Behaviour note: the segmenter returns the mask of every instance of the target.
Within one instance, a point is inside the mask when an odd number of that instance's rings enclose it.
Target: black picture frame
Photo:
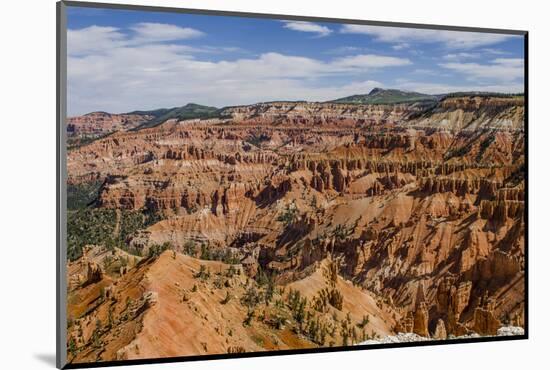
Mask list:
[[[407,23],[292,15],[240,12],[199,9],[76,1],[60,1],[56,3],[57,33],[57,56],[56,71],[57,79],[56,110],[57,114],[56,175],[57,212],[56,217],[57,240],[56,261],[56,300],[57,304],[56,319],[56,367],[62,369],[93,368],[99,367],[167,363],[289,355],[397,348],[508,341],[515,340],[525,340],[529,338],[529,277],[528,210],[529,198],[528,194],[529,150],[528,140],[529,116],[529,74],[528,31],[522,30],[469,27],[429,24]],[[66,93],[67,81],[67,41],[66,10],[68,6],[76,7],[193,14],[217,16],[226,16],[335,23],[422,29],[517,35],[524,37],[524,77],[525,187],[525,204],[524,211],[525,233],[524,237],[525,245],[525,293],[524,334],[500,337],[480,337],[474,338],[437,340],[418,342],[345,346],[238,353],[199,355],[97,362],[93,363],[66,363],[66,291],[67,287],[66,276],[66,220],[66,182],[67,178],[66,161],[66,131],[65,127],[67,99]]]

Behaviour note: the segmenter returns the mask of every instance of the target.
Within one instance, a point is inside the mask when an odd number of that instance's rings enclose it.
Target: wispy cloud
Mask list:
[[[126,35],[120,32],[119,28],[113,27],[106,27],[93,25],[88,27],[76,30],[68,30],[67,34],[68,52],[73,55],[83,53],[99,52],[122,46],[123,46]]]
[[[343,25],[340,29],[340,33],[355,34],[363,34],[371,36],[377,41],[400,44],[413,42],[430,43],[441,43],[451,49],[469,49],[477,47],[496,44],[506,40],[514,36],[498,34],[435,30],[388,27],[361,25]]]
[[[410,47],[410,44],[406,43],[400,43],[392,46],[392,49],[395,50],[401,50],[406,49]]]
[[[445,75],[441,70],[434,68],[429,69],[427,68],[417,68],[412,71],[413,74],[427,76],[445,76]]]
[[[464,52],[460,52],[458,53],[452,53],[444,55],[442,58],[446,60],[452,61],[456,61],[464,59],[472,59],[479,58],[481,54],[477,53]]]
[[[484,48],[479,51],[482,51],[483,53],[497,55],[506,55],[511,53],[498,49],[492,48]]]
[[[318,36],[322,37],[327,36],[332,33],[331,29],[325,26],[310,22],[302,21],[285,21],[283,27],[292,30],[302,32],[314,33]]]
[[[199,37],[204,35],[204,33],[196,29],[169,24],[143,22],[135,25],[130,28],[135,32],[135,36],[131,39],[135,43],[141,43],[160,42],[178,40],[185,40]]]
[[[93,25],[88,27],[76,30],[69,29],[67,33],[68,51],[73,54],[77,54],[104,51],[117,48],[179,40],[186,40],[199,37],[204,35],[204,33],[196,29],[167,24],[153,23],[136,23],[126,32],[116,27],[109,27]]]
[[[364,53],[372,53],[377,52],[372,48],[361,46],[338,46],[340,47],[331,48],[323,52],[323,54],[332,55],[348,55]]]
[[[470,80],[485,80],[490,79],[502,81],[512,81],[518,79],[522,79],[524,75],[524,65],[523,59],[517,58],[497,58],[486,64],[472,63],[444,63],[440,64],[441,67],[463,74]]]
[[[412,64],[410,60],[406,58],[391,57],[369,54],[359,55],[345,57],[336,59],[336,60],[328,65],[332,68],[346,68],[357,69],[380,68],[400,66],[403,66]]]

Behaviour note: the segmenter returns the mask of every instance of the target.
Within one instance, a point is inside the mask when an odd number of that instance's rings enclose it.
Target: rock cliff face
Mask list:
[[[478,96],[464,97],[450,97],[446,98],[433,108],[424,113],[418,118],[411,120],[410,125],[419,126],[437,126],[448,129],[463,130],[496,129],[523,130],[524,118],[524,102],[523,97],[511,98],[486,97]]]
[[[320,282],[319,267],[332,260],[325,275],[337,275],[368,295],[388,314],[370,312],[370,321],[391,334],[401,332],[439,339],[473,334],[494,335],[502,325],[523,326],[524,309],[525,233],[525,172],[523,116],[523,100],[516,98],[465,97],[444,99],[433,107],[410,105],[354,105],[327,103],[266,103],[226,109],[220,119],[181,121],[171,120],[153,128],[117,133],[68,152],[69,182],[76,187],[95,180],[102,183],[93,206],[97,209],[115,209],[156,215],[160,221],[128,237],[123,247],[131,253],[146,257],[163,245],[194,258],[237,260],[250,278],[259,279],[268,273],[279,287],[306,287],[296,283],[305,279]],[[340,304],[327,279],[326,293],[307,292],[312,310]],[[150,347],[149,339],[142,338],[115,356],[138,356],[134,345]],[[356,343],[363,339],[346,325],[339,340]],[[342,286],[344,304],[352,306],[355,293]],[[110,277],[91,272],[91,287]]]
[[[67,133],[69,137],[88,137],[93,138],[102,136],[117,131],[124,131],[134,128],[147,121],[152,119],[154,116],[137,114],[112,114],[104,112],[94,112],[81,116],[69,117],[67,120]]]
[[[426,108],[425,104],[417,103],[407,104],[367,105],[332,103],[286,102],[275,102],[271,103],[262,103],[246,106],[229,107],[222,111],[222,117],[241,123],[252,124],[289,125],[297,126],[304,125],[314,125],[318,126],[325,125],[352,126],[366,124],[377,124],[394,123],[403,120],[416,113],[420,112]]]

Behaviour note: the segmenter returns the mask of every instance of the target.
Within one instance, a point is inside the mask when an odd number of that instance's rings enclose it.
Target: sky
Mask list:
[[[524,87],[524,41],[522,36],[467,32],[417,29],[321,22],[291,21],[230,16],[220,16],[127,10],[67,7],[67,80],[67,100],[69,117],[95,111],[118,113],[181,106],[191,103],[220,107],[277,100],[325,101],[356,94],[366,94],[375,87],[399,89],[434,94],[462,91],[481,91],[521,93]]]

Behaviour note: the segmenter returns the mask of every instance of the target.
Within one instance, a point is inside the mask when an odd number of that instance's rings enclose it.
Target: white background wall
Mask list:
[[[0,141],[0,367],[6,369],[28,369],[53,368],[55,361],[55,204],[55,0],[11,0],[2,3],[0,42]],[[526,365],[539,369],[547,358],[543,351],[548,351],[549,316],[548,277],[550,254],[546,236],[549,231],[549,180],[548,169],[550,140],[549,21],[544,1],[463,0],[451,2],[439,0],[334,1],[274,0],[194,0],[125,0],[137,4],[332,17],[496,28],[526,29],[530,31],[530,92],[529,153],[530,307],[530,339],[526,341],[378,350],[292,356],[141,366],[145,369],[235,369],[244,370],[293,368],[338,369],[398,368],[447,369],[517,369]]]

